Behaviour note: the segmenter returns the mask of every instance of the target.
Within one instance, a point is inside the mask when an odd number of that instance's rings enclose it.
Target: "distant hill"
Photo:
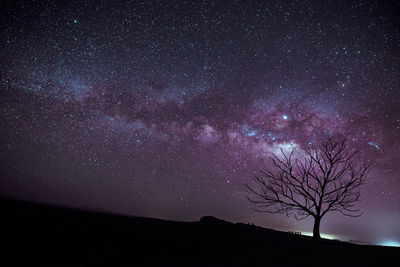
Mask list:
[[[1,222],[1,248],[0,266],[7,266],[399,266],[400,248],[365,246],[330,240],[315,241],[311,238],[240,223],[233,223],[207,216],[196,222],[180,222],[138,217],[131,217],[85,210],[74,209],[0,198]]]

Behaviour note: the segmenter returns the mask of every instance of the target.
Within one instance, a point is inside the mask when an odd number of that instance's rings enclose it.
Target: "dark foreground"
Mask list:
[[[309,238],[240,223],[235,224],[210,217],[204,217],[198,222],[178,222],[147,218],[129,217],[70,209],[1,198],[0,202],[1,218],[1,248],[0,266],[7,266],[399,266],[400,248],[391,248],[375,246],[362,246],[337,241],[323,240],[316,242]]]

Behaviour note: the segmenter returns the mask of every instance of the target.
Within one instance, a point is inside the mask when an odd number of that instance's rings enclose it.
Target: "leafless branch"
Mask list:
[[[356,217],[361,215],[360,210],[354,207],[359,200],[361,187],[369,170],[369,165],[359,163],[356,157],[358,151],[349,149],[345,139],[338,141],[331,138],[319,145],[306,150],[304,160],[294,159],[294,150],[287,154],[281,149],[282,157],[275,155],[271,157],[272,168],[261,169],[254,178],[254,185],[246,185],[250,195],[248,199],[254,206],[253,210],[260,212],[276,213],[292,215],[297,219],[303,219],[309,216],[320,219],[328,212],[337,211],[346,216]]]

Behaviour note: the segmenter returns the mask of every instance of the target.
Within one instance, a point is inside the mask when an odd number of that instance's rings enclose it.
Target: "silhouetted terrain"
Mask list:
[[[400,248],[372,246],[363,246],[336,241],[324,240],[317,242],[306,236],[300,236],[240,223],[235,224],[212,217],[204,217],[198,222],[178,222],[155,219],[105,214],[0,198],[1,220],[1,266],[399,266]]]

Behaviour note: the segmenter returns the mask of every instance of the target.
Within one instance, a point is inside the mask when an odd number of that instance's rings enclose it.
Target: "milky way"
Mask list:
[[[321,231],[345,238],[359,239],[377,243],[389,239],[400,241],[400,141],[400,22],[396,12],[400,5],[385,1],[199,1],[89,1],[3,1],[1,18],[0,165],[0,193],[14,197],[79,207],[100,208],[127,214],[179,220],[195,220],[204,215],[212,215],[232,221],[251,222],[274,229],[311,231],[310,221],[299,222],[286,217],[252,212],[246,198],[244,183],[249,183],[258,168],[267,166],[270,155],[288,147],[303,149],[329,137],[346,137],[350,145],[360,150],[360,160],[373,165],[362,193],[362,217],[355,219],[332,214],[323,219]]]

